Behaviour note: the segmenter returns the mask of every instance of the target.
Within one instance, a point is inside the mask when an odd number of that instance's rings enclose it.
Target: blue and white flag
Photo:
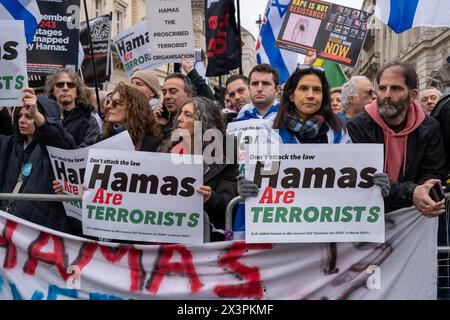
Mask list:
[[[42,18],[36,0],[0,0],[0,19],[5,20],[23,20],[25,27],[25,34],[27,43],[32,43],[34,35],[37,29]]]
[[[283,22],[283,19],[289,7],[291,0],[269,0],[266,9],[256,47],[257,58],[258,64],[267,63],[273,66],[278,71],[280,78],[280,84],[285,83],[297,66],[298,54],[296,53],[280,49],[276,45],[276,40]]]
[[[450,27],[450,0],[377,0],[375,15],[397,33],[403,32],[414,27],[422,26],[435,27]]]

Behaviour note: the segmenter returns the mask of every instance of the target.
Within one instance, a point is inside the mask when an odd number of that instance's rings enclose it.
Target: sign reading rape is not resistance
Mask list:
[[[83,200],[82,222],[84,234],[104,238],[153,242],[162,242],[192,244],[203,244],[203,197],[195,190],[203,184],[203,168],[201,156],[192,163],[184,156],[157,153],[91,149],[89,153],[85,176],[88,190],[84,193]],[[173,161],[173,157],[179,157],[178,161]]]
[[[28,86],[26,63],[26,46],[23,20],[0,20],[0,50],[0,106],[5,106],[10,107],[22,105],[22,98],[23,94],[22,90]]]
[[[246,242],[253,243],[276,242],[280,243],[303,242],[385,242],[383,200],[379,187],[374,186],[373,177],[374,172],[382,172],[383,154],[382,145],[369,144],[345,145],[280,145],[280,153],[276,156],[269,156],[249,154],[250,163],[246,165],[246,176],[260,186],[259,196],[246,198]]]

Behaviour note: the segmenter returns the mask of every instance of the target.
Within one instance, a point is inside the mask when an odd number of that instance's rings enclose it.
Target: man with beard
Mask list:
[[[354,143],[384,143],[384,170],[387,174],[391,185],[389,194],[385,199],[385,211],[389,212],[414,205],[420,213],[429,218],[437,217],[445,211],[444,201],[434,201],[429,195],[430,189],[439,182],[445,173],[445,157],[442,136],[438,122],[434,119],[425,115],[421,107],[416,101],[418,93],[417,87],[417,73],[411,65],[399,62],[395,62],[384,66],[378,71],[377,78],[378,90],[377,99],[370,104],[365,106],[364,111],[352,118],[348,124],[349,133]]]

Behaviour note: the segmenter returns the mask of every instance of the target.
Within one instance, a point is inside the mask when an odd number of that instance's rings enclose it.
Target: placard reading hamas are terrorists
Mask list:
[[[0,20],[0,103],[0,107],[8,106],[7,107],[21,106],[23,94],[22,90],[28,86],[26,63],[26,44],[24,28],[24,24],[22,20]]]
[[[179,62],[184,57],[190,60],[195,60],[195,48],[192,23],[192,18],[191,1],[183,0],[146,0],[146,15],[151,18],[147,19],[150,38],[150,53],[152,63],[164,63]]]
[[[366,38],[369,27],[369,19],[372,15],[363,11],[321,1],[311,0],[293,0],[283,21],[277,41],[277,46],[284,49],[300,53],[305,55],[312,50],[317,50],[317,56],[334,62],[353,67],[355,66],[360,52]]]
[[[261,187],[257,197],[246,198],[246,242],[254,243],[271,242],[384,242],[384,205],[380,189],[373,184],[373,173],[383,171],[383,146],[379,144],[332,145],[310,144],[280,145],[280,153],[276,156],[269,156],[249,154],[250,163],[246,165],[246,176]]]
[[[201,156],[184,156],[159,153],[90,149],[85,181],[88,189],[83,195],[83,234],[104,238],[156,242],[195,244],[203,244],[203,197],[195,190],[203,184],[203,162]]]
[[[81,196],[82,192],[82,185],[84,181],[84,176],[86,168],[88,155],[91,148],[95,149],[125,150],[134,151],[135,148],[127,130],[110,138],[88,147],[71,150],[66,150],[48,146],[47,148],[56,180],[59,180],[63,186],[63,194]],[[81,201],[75,201],[71,202],[63,202],[64,207],[67,215],[81,221],[82,219],[82,206]]]
[[[140,70],[157,67],[159,64],[151,63],[149,33],[147,30],[147,22],[143,21],[123,31],[112,38],[115,44],[116,50],[129,77],[131,77],[133,73],[139,69]]]

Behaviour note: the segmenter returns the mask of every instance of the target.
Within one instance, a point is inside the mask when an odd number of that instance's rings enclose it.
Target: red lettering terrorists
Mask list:
[[[220,297],[229,298],[263,298],[264,292],[261,280],[261,275],[258,267],[249,267],[238,260],[249,250],[259,250],[272,249],[272,244],[248,244],[241,241],[233,243],[226,253],[221,258],[218,263],[219,266],[228,268],[235,275],[245,280],[245,284],[235,285],[218,285],[214,288],[214,292]]]

